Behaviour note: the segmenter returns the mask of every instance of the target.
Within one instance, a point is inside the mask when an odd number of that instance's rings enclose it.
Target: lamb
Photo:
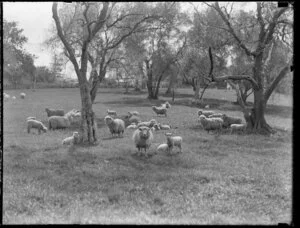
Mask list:
[[[31,128],[39,129],[38,130],[39,135],[41,132],[41,131],[45,132],[47,131],[47,127],[45,127],[45,125],[40,121],[33,119],[28,119],[27,122],[27,132],[30,133]]]
[[[149,120],[151,121],[146,122],[142,122],[138,123],[137,127],[138,125],[138,127],[145,126],[149,128],[153,127],[155,123],[156,125],[157,123],[158,122],[154,119]]]
[[[125,129],[125,122],[121,119],[114,119],[109,115],[104,118],[105,122],[109,129],[113,137],[115,135],[113,134],[118,134],[120,136],[121,132],[123,136],[123,134]]]
[[[51,109],[45,108],[45,110],[47,114],[48,117],[55,116],[64,116],[65,114],[64,115],[64,110],[58,109],[54,110],[56,109]]]
[[[108,115],[113,116],[117,116],[117,112],[113,110],[109,110],[108,108],[107,113]]]
[[[164,144],[161,144],[157,147],[156,152],[156,153],[159,152],[170,152],[170,149],[167,143],[162,143]]]
[[[139,116],[140,115],[139,112],[135,111],[129,111],[128,113],[129,117],[134,116],[132,115]]]
[[[199,120],[204,129],[208,132],[211,130],[219,130],[221,129],[224,122],[222,118],[208,118],[204,115],[200,115],[199,118]]]
[[[24,93],[20,93],[20,97],[21,99],[25,99],[26,94]]]
[[[73,135],[64,139],[62,142],[63,145],[67,145],[76,144],[79,138],[79,133],[77,132],[73,132]]]
[[[56,130],[54,129],[65,128],[70,127],[72,120],[73,122],[73,117],[71,116],[52,116],[48,118],[49,127],[49,131],[51,129]]]
[[[247,125],[245,124],[231,124],[230,127],[231,131],[230,132],[231,135],[233,131],[245,131]]]
[[[198,112],[198,116],[203,115],[206,117],[210,116],[211,115],[215,114],[215,112],[213,111],[207,111],[203,110],[205,111],[201,110],[198,110],[197,114]]]
[[[161,130],[170,130],[171,128],[171,126],[166,124],[160,124],[159,122],[159,126]]]
[[[159,107],[166,108],[168,108],[166,109],[171,108],[171,106],[169,102],[167,101],[164,103]]]
[[[165,115],[167,118],[167,108],[165,107],[160,107],[152,106],[152,110],[158,115]]]
[[[150,128],[146,127],[147,126],[142,126],[135,130],[132,137],[134,143],[137,148],[139,153],[140,153],[141,149],[144,148],[146,154],[146,150],[151,146],[153,139],[153,134]]]
[[[182,151],[182,142],[183,140],[181,136],[172,136],[172,133],[167,133],[165,134],[167,138],[167,144],[169,148],[169,152],[171,152],[172,151],[174,146],[177,146],[180,150],[181,153]]]
[[[224,120],[223,127],[226,128],[230,127],[231,124],[242,124],[242,119],[237,117],[233,117],[227,116],[225,113],[223,116],[223,122]]]

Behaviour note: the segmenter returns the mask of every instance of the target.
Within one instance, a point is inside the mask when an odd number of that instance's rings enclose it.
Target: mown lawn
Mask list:
[[[97,146],[86,147],[61,145],[62,139],[72,134],[76,127],[66,130],[51,131],[40,135],[26,132],[26,117],[34,116],[47,123],[45,108],[62,108],[66,111],[76,108],[80,109],[79,89],[38,89],[34,92],[28,90],[26,99],[4,102],[4,131],[3,220],[4,224],[77,224],[81,223],[114,224],[267,224],[290,223],[292,211],[292,135],[292,108],[288,106],[270,106],[267,112],[267,121],[277,129],[285,129],[270,137],[255,135],[246,135],[223,133],[219,136],[205,132],[197,122],[197,108],[188,104],[189,95],[185,94],[186,90],[181,90],[168,113],[168,117],[157,117],[151,110],[150,106],[166,100],[171,101],[171,97],[162,96],[160,101],[148,101],[145,94],[123,94],[121,89],[103,89],[98,93],[94,107],[98,123],[99,142]],[[183,153],[170,155],[166,154],[159,154],[148,157],[137,156],[131,138],[133,130],[126,130],[123,138],[111,138],[108,130],[102,121],[108,108],[116,110],[120,115],[132,110],[140,111],[142,120],[156,118],[159,122],[169,124],[174,128],[170,131],[183,137]],[[238,107],[231,104],[228,100],[234,101],[234,92],[210,90],[206,100],[214,110],[241,117],[243,116]],[[154,141],[148,153],[154,153],[157,146],[165,141],[164,131],[154,132]],[[6,91],[13,95],[18,95],[20,91]],[[216,100],[219,92],[225,99]]]

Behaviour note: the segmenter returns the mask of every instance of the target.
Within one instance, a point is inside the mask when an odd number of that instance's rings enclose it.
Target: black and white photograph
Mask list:
[[[2,225],[55,224],[194,225],[293,225],[293,97],[294,63],[294,3],[277,1],[211,2],[39,2],[8,2],[2,2],[2,30],[1,125]]]

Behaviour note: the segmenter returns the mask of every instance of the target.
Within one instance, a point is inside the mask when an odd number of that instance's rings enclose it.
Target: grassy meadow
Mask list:
[[[3,224],[265,224],[292,223],[292,103],[290,98],[279,96],[268,107],[266,118],[269,124],[279,131],[271,136],[232,134],[224,131],[220,136],[204,131],[197,121],[197,107],[189,104],[192,97],[191,89],[178,89],[174,104],[170,97],[162,95],[158,101],[146,99],[147,94],[123,94],[124,89],[100,89],[93,106],[97,118],[99,141],[98,145],[87,147],[61,145],[62,139],[72,135],[78,127],[74,126],[66,130],[49,131],[40,135],[34,130],[28,135],[26,127],[26,117],[35,116],[48,126],[45,108],[62,108],[66,112],[74,108],[81,109],[79,88],[69,88],[65,89],[47,89],[25,90],[26,98],[22,101],[18,95],[22,90],[10,90],[4,92],[17,96],[17,100],[4,102],[3,116]],[[134,129],[126,129],[123,137],[112,138],[103,121],[107,109],[114,109],[121,115],[133,110],[140,112],[142,121],[156,118],[159,122],[172,125],[172,132],[183,137],[183,153],[176,153],[177,147],[172,155],[161,153],[148,157],[136,155],[136,149],[131,138]],[[210,89],[204,96],[211,109],[231,115],[243,117],[239,107],[232,104],[235,99],[234,91]],[[151,110],[151,106],[159,104],[166,100],[173,104],[166,117],[159,117]],[[149,154],[154,154],[156,147],[166,141],[163,131],[156,131],[154,135],[154,141],[149,150]]]

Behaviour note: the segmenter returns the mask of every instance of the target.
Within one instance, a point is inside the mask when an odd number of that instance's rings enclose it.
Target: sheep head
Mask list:
[[[139,128],[139,132],[140,138],[144,139],[148,139],[150,135],[150,128],[146,127],[139,127],[138,130]]]

